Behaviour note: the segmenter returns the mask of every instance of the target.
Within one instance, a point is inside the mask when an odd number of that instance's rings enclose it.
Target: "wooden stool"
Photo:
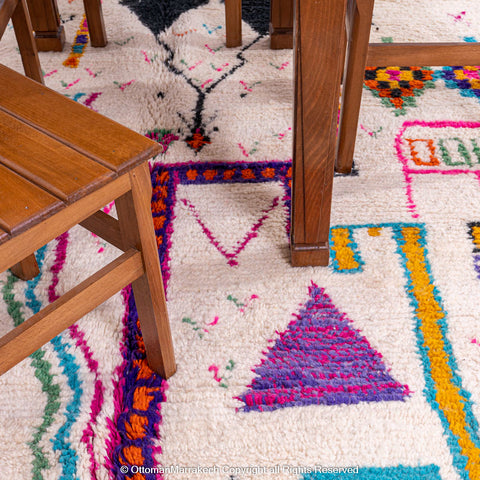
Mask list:
[[[64,45],[65,39],[64,27],[61,23],[56,0],[27,0],[38,50],[43,51],[62,51]],[[104,23],[101,4],[101,0],[83,0],[87,21],[91,45],[95,47],[104,47],[107,43],[107,38]]]
[[[122,250],[122,255],[17,327],[0,339],[0,375],[11,368],[128,284],[132,285],[146,348],[147,359],[152,369],[167,379],[175,372],[175,362],[150,205],[152,192],[147,160],[162,150],[160,145],[0,64],[0,271],[4,271],[75,225],[80,224]],[[113,200],[117,205],[118,221],[99,210]]]
[[[270,0],[270,47],[273,49],[291,49],[293,46],[293,0]],[[242,19],[242,4],[241,0],[225,0],[226,36],[226,47],[236,47],[242,45],[242,29],[241,25]]]
[[[33,37],[32,26],[26,5],[25,0],[0,0],[0,40],[3,35],[11,17],[13,25],[25,73],[29,77],[43,84],[43,77],[38,57],[37,48]]]
[[[369,43],[369,39],[374,5],[374,0],[349,0],[347,12],[347,36],[349,37],[347,51],[348,58],[343,81],[342,106],[340,119],[338,149],[335,168],[338,172],[345,173],[351,172],[361,99],[366,66],[425,66],[480,65],[480,43]]]

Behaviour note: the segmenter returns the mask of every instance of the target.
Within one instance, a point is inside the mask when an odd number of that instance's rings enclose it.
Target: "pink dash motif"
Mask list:
[[[61,81],[62,85],[65,89],[69,89],[79,82],[80,80],[80,78],[72,82],[73,83],[67,84],[68,83]]]
[[[213,81],[213,79],[209,79],[205,81],[201,86],[201,88],[203,88],[208,84]]]
[[[460,22],[466,22],[464,23],[468,26],[471,26],[471,24],[469,21],[465,20],[466,12],[467,11],[463,11],[458,14],[452,14],[448,13],[447,15],[451,17],[453,17],[455,23]]]
[[[124,83],[120,83],[116,81],[112,82],[122,91],[124,91],[126,87],[134,83],[135,81],[136,80],[131,80],[131,81]]]
[[[275,137],[276,135],[279,140],[283,140],[286,136],[288,133],[292,131],[292,127],[289,127],[287,130],[282,133],[281,133],[274,135]]]
[[[44,78],[46,78],[58,72],[59,71],[55,69],[55,70],[52,71],[45,74],[44,73]]]
[[[85,72],[86,70],[89,75],[95,77],[93,78],[97,77],[99,73],[95,73],[91,70],[89,68],[85,68]]]
[[[238,256],[245,248],[252,239],[258,236],[258,231],[269,216],[273,209],[277,207],[279,203],[279,197],[275,197],[271,206],[262,211],[262,216],[253,226],[243,239],[237,243],[236,247],[233,248],[233,252],[228,252],[226,248],[220,244],[220,242],[216,239],[211,231],[202,220],[195,206],[189,200],[185,199],[180,200],[189,210],[193,215],[196,220],[211,243],[227,260],[228,265],[233,266],[238,266]]]
[[[202,61],[197,61],[194,65],[189,67],[189,71],[191,71],[204,62]]]

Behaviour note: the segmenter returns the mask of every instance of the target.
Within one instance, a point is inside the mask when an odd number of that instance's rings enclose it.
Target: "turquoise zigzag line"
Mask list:
[[[83,394],[81,386],[83,382],[79,378],[77,374],[79,367],[75,362],[75,357],[67,352],[67,348],[71,346],[67,343],[61,341],[63,336],[59,335],[51,341],[57,354],[60,359],[60,364],[63,368],[63,372],[67,377],[67,382],[73,393],[73,398],[67,406],[64,414],[66,418],[65,422],[55,435],[55,440],[51,440],[53,443],[53,450],[56,451],[60,450],[61,452],[59,460],[62,464],[62,475],[59,480],[68,480],[73,479],[78,480],[76,466],[78,456],[75,450],[71,448],[71,444],[67,440],[70,436],[72,426],[76,421],[80,411],[81,398]]]
[[[65,443],[65,438],[69,438],[71,427],[78,417],[80,401],[83,392],[80,386],[82,382],[79,379],[77,373],[79,366],[73,361],[74,357],[65,351],[67,345],[62,342],[61,335],[57,335],[51,342],[63,368],[63,372],[67,378],[67,383],[74,393],[72,401],[67,405],[65,414],[67,420],[57,433],[53,442],[53,451],[62,450],[59,461],[62,463],[62,475],[61,480],[73,479],[76,472],[76,462],[78,458],[76,451],[72,449],[70,443]],[[34,314],[38,313],[42,309],[42,304],[36,296],[35,289],[39,282],[40,276],[38,276],[33,279],[28,281],[25,295],[27,299],[26,305],[31,309]],[[43,265],[46,246],[37,251],[36,257],[39,268]]]

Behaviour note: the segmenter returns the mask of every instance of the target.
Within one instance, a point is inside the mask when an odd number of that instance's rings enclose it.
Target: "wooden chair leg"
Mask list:
[[[289,49],[293,48],[293,0],[270,0],[270,49]]]
[[[343,61],[344,47],[342,32],[345,28],[345,20],[347,0],[296,0],[295,5],[295,73],[294,142],[292,193],[291,262],[293,266],[302,266],[327,265],[329,261],[329,244],[330,216],[336,146],[337,117]],[[328,28],[319,28],[317,18],[321,18]],[[329,71],[329,76],[322,75],[323,71]]]
[[[355,144],[365,71],[372,17],[374,4],[374,0],[350,0],[349,10],[350,36],[347,61],[343,82],[342,103],[339,126],[338,147],[335,167],[337,172],[349,173],[352,167]]]
[[[40,273],[38,265],[34,253],[10,268],[11,272],[17,277],[23,280],[29,280],[35,277]]]
[[[91,44],[94,47],[104,47],[107,43],[107,39],[102,11],[101,0],[84,0],[84,4]]]
[[[116,200],[116,204],[120,227],[125,247],[133,247],[142,252],[145,271],[144,275],[132,283],[132,286],[146,350],[149,366],[164,378],[168,378],[175,372],[176,368],[163,284],[151,212],[151,201],[152,189],[148,164],[144,163],[129,173],[132,190]]]
[[[241,24],[242,20],[242,4],[241,0],[225,0],[226,36],[226,46],[230,48],[235,47],[242,45],[242,28]]]
[[[39,51],[62,51],[65,40],[65,34],[63,25],[61,23],[56,0],[27,0],[28,9],[32,21],[33,29],[35,32],[35,39],[37,47]]]
[[[42,84],[44,83],[38,55],[37,47],[33,35],[33,27],[28,12],[25,0],[19,0],[16,8],[12,16],[12,21],[16,38],[19,48],[25,73],[29,77],[37,81]]]

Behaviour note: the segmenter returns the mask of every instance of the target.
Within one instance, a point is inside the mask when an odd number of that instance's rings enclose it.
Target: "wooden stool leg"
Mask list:
[[[226,36],[226,46],[230,48],[235,47],[242,45],[242,28],[241,24],[242,20],[242,4],[241,0],[225,0]]]
[[[27,0],[28,8],[32,22],[37,47],[39,51],[62,51],[65,40],[64,28],[61,24],[56,0]]]
[[[120,226],[125,247],[133,247],[142,252],[145,271],[144,275],[132,283],[132,286],[146,350],[149,366],[164,378],[168,378],[175,372],[176,368],[163,284],[151,212],[151,199],[152,191],[148,164],[144,163],[129,173],[132,190],[116,200],[116,205]]]
[[[348,50],[347,64],[343,82],[342,103],[339,128],[338,148],[335,167],[338,172],[349,173],[352,167],[355,144],[365,71],[372,17],[374,4],[374,0],[351,0],[351,4],[350,33],[350,44]]]
[[[293,48],[293,0],[270,0],[270,49],[289,49]]]
[[[91,44],[94,47],[104,47],[107,43],[107,39],[102,11],[101,0],[84,0],[84,5],[87,21]]]
[[[25,0],[19,0],[16,8],[12,16],[12,21],[16,38],[19,48],[25,73],[29,77],[43,84],[43,77],[40,65],[37,48],[33,35],[33,29],[27,8]]]
[[[10,268],[11,272],[17,277],[23,280],[29,280],[35,277],[40,273],[38,265],[34,253]]]

